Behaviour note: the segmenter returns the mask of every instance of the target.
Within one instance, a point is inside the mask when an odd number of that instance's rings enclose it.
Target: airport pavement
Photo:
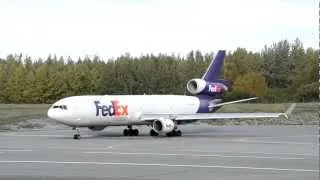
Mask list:
[[[82,140],[75,140],[71,138],[73,133],[71,129],[61,127],[19,131],[15,132],[0,132],[0,179],[78,179],[103,179],[126,180],[151,179],[153,180],[164,179],[168,180],[173,179],[199,179],[204,180],[208,179],[239,180],[258,179],[262,180],[279,179],[319,179],[319,161],[318,126],[224,126],[220,127],[203,125],[190,125],[180,126],[184,136],[171,138],[163,137],[149,137],[147,127],[140,127],[141,136],[135,137],[122,137],[122,127],[113,127],[107,128],[101,132],[92,132],[86,129],[81,129]]]

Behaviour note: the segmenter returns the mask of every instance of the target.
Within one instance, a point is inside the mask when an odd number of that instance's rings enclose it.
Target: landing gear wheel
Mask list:
[[[123,135],[126,136],[130,135],[129,134],[129,129],[124,129],[123,131]]]
[[[181,136],[181,134],[182,134],[180,130],[177,131],[175,130],[172,131],[166,134],[168,137]]]
[[[167,133],[166,134],[167,137],[172,137],[173,136],[173,132],[169,132]]]
[[[179,130],[177,131],[176,132],[176,136],[180,137],[182,134],[183,133]]]
[[[80,139],[80,134],[74,134],[73,139],[77,140]]]
[[[132,129],[132,135],[134,136],[138,136],[139,134],[139,130],[138,129],[134,129],[133,131]]]
[[[138,136],[139,134],[139,130],[137,129],[124,129],[123,131],[123,135],[126,136]]]
[[[158,136],[159,134],[152,129],[150,131],[150,136]]]
[[[76,131],[76,132],[73,137],[73,139],[77,140],[80,139],[80,132],[79,128],[75,127],[71,128]]]

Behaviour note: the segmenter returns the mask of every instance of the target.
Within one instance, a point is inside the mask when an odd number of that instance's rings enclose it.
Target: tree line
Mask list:
[[[45,59],[36,59],[18,54],[11,54],[4,58],[0,58],[0,103],[51,103],[61,98],[74,95],[101,94],[186,94],[186,84],[189,79],[201,76],[209,64],[214,54],[212,52],[204,53],[197,51],[190,51],[186,57],[173,54],[150,54],[133,57],[128,53],[113,59],[104,60],[97,56],[74,60],[70,58],[57,57],[56,55],[50,55]],[[291,43],[286,40],[282,40],[269,46],[265,46],[260,52],[249,51],[244,48],[239,48],[232,52],[228,52],[226,56],[222,74],[222,78],[232,81],[232,89],[223,97],[227,100],[256,96],[261,97],[261,102],[284,102],[301,101],[305,102],[318,100],[319,77],[317,60],[319,51],[312,48],[304,49],[303,44],[297,39]]]

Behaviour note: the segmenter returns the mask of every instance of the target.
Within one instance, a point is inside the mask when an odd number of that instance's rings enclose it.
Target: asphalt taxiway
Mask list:
[[[224,126],[220,127],[204,125],[187,125],[179,127],[183,132],[183,137],[150,137],[148,133],[149,129],[145,127],[139,128],[141,135],[137,137],[122,137],[122,127],[113,127],[107,128],[101,132],[92,132],[86,129],[81,129],[81,140],[72,140],[73,131],[68,128],[46,128],[38,130],[29,130],[14,132],[0,132],[0,179],[85,179],[113,179],[117,180],[142,179],[175,179],[199,179],[203,180],[210,179],[238,180],[258,179],[262,180],[279,179],[319,179],[319,159],[318,126]]]

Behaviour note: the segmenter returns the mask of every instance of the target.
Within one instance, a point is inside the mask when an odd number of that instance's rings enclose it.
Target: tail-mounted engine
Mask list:
[[[223,83],[222,82],[222,81],[223,80],[218,80],[218,82],[208,82],[202,79],[191,79],[187,84],[187,90],[193,95],[206,95],[213,96],[217,95],[222,94],[227,91],[228,91],[228,87]]]

